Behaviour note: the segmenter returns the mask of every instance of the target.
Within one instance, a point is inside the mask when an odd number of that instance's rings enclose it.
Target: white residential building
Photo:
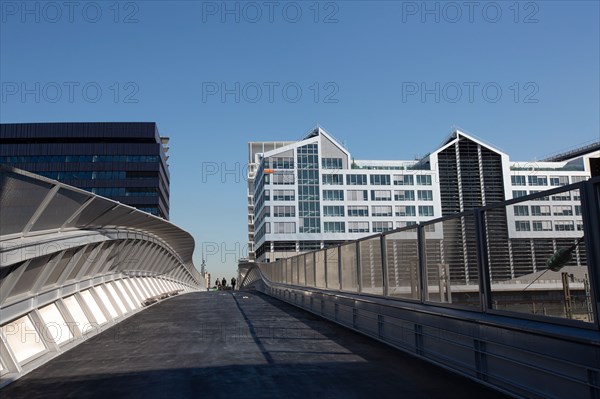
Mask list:
[[[600,174],[600,142],[541,162],[511,162],[508,155],[479,139],[458,130],[453,131],[438,149],[419,160],[377,161],[354,160],[348,150],[323,129],[318,126],[300,142],[249,143],[249,235],[250,259],[265,262],[395,229],[520,196],[584,180],[595,174]],[[524,239],[530,247],[535,247],[535,238],[555,237],[573,240],[581,236],[581,220],[578,193],[572,192],[516,205],[487,223],[508,239]],[[511,265],[504,273],[514,276],[519,262],[509,248],[504,256]],[[477,270],[465,270],[465,275],[456,277],[466,279]],[[431,225],[428,231],[432,234],[443,226]],[[466,241],[470,235],[468,231],[463,234]],[[526,245],[519,241],[515,247]]]

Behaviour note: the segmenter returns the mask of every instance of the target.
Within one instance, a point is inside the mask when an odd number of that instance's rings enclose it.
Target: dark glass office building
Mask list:
[[[168,138],[161,138],[155,122],[100,122],[98,123],[34,123],[0,124],[0,162],[66,183],[112,199],[164,218],[169,219],[169,172],[167,162]]]

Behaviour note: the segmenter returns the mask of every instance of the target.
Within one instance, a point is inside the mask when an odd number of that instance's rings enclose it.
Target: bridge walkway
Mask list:
[[[240,397],[263,398],[392,398],[504,398],[504,395],[309,313],[257,292],[229,292],[190,293],[163,301],[95,336],[2,389],[0,396],[6,398],[128,397],[139,398],[175,398],[182,397],[231,398]]]

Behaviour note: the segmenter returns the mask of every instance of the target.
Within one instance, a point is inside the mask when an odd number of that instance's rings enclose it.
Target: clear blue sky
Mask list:
[[[81,2],[71,10],[62,3],[31,2],[27,3],[2,1],[0,48],[2,92],[1,122],[85,121],[157,121],[161,134],[171,137],[171,220],[192,233],[197,243],[196,264],[200,265],[202,247],[208,248],[207,264],[214,277],[232,277],[236,272],[236,259],[246,253],[246,192],[245,169],[248,141],[298,139],[317,122],[345,144],[357,159],[407,159],[433,150],[455,124],[505,150],[513,160],[531,160],[599,137],[600,14],[598,1],[476,2],[471,10],[461,2],[418,2],[368,2],[364,1],[247,3],[229,2],[225,11],[221,2]],[[222,87],[230,91],[222,99]]]

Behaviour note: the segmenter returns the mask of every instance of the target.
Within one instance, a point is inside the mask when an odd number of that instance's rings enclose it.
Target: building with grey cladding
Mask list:
[[[169,219],[169,194],[170,180],[168,162],[168,138],[160,136],[155,122],[86,122],[84,123],[18,123],[0,124],[0,163],[35,173],[71,185],[134,207],[165,219]]]
[[[600,175],[600,142],[537,162],[512,162],[507,154],[470,134],[455,129],[431,154],[416,160],[380,161],[354,160],[349,151],[324,129],[317,127],[302,140],[294,142],[249,143],[248,227],[250,260],[269,262],[303,252],[327,247],[378,233],[382,233],[497,202],[585,180],[594,175]],[[511,278],[541,269],[558,246],[575,242],[582,234],[579,193],[575,191],[489,213],[487,223],[495,236],[505,238],[509,245],[489,250],[499,266],[491,272],[498,278]],[[452,270],[451,279],[468,283],[477,277],[475,246],[468,243],[474,239],[473,223],[435,224],[426,227],[428,238],[438,238],[438,245],[428,245],[427,257],[440,257],[440,263],[453,259],[464,264],[464,268]],[[573,264],[585,264],[585,249],[578,246]],[[457,237],[464,245],[444,246],[444,237]]]

